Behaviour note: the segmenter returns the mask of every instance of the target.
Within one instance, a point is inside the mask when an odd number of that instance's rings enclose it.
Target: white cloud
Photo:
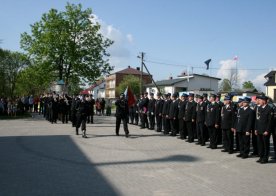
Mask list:
[[[266,79],[263,77],[268,73],[266,72],[267,73],[262,73],[256,76],[252,81],[252,82],[257,89],[261,89],[263,92],[265,89],[264,83],[266,82]]]
[[[227,59],[229,60],[223,60],[218,63],[221,65],[221,66],[217,73],[217,77],[224,79],[231,79],[231,75],[234,79],[236,75],[236,61],[231,59]],[[247,81],[248,73],[248,71],[246,70],[239,70],[239,67],[238,69],[238,83],[239,87],[244,81]]]
[[[122,32],[117,28],[112,25],[108,24],[104,21],[100,19],[97,15],[93,15],[93,17],[92,21],[99,23],[101,26],[100,32],[104,37],[109,38],[109,39],[114,41],[114,43],[108,48],[108,52],[110,53],[109,61],[110,65],[115,67],[115,70],[118,70],[126,68],[129,64],[131,56],[131,50],[132,44],[134,39],[132,34],[125,34]]]

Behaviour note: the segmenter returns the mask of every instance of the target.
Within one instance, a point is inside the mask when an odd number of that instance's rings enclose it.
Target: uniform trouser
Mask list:
[[[276,158],[276,135],[273,131],[272,136],[274,149],[274,155]]]
[[[182,139],[186,139],[187,135],[187,131],[186,124],[183,118],[180,118],[179,121],[179,126],[180,138]]]
[[[68,113],[67,112],[65,113],[61,113],[61,117],[62,123],[68,123]]]
[[[133,125],[134,121],[135,115],[134,117],[135,114],[133,110],[130,110],[129,115],[131,125],[132,123]]]
[[[167,120],[166,122],[166,117],[163,116],[162,118],[162,122],[164,131],[164,133],[167,133],[166,126],[167,128],[166,124]]]
[[[129,133],[127,123],[127,117],[116,116],[116,130],[115,130],[117,135],[118,133],[119,135],[119,132],[121,121],[123,121],[123,125],[125,133],[126,134],[128,134]]]
[[[162,115],[157,114],[156,117],[157,131],[160,132],[161,132],[162,128]]]
[[[171,130],[170,119],[168,118],[166,118],[166,128],[165,126],[166,130],[166,133],[169,133]]]
[[[206,134],[204,128],[204,122],[197,122],[196,125],[197,134],[198,138],[198,143],[203,144],[204,146],[206,139]]]
[[[193,142],[194,140],[194,134],[193,125],[192,121],[184,121],[186,122],[186,126],[188,134],[188,140],[189,142]]]
[[[253,132],[252,136],[252,140],[253,154],[258,155],[258,146],[257,137]]]
[[[148,129],[149,125],[147,115],[148,114],[142,113],[141,116],[141,127],[143,128],[147,127]]]
[[[223,143],[224,149],[228,151],[233,151],[234,135],[234,133],[230,130],[232,129],[222,129]]]
[[[222,129],[220,128],[218,128],[217,132],[218,136],[217,143],[219,144],[223,144],[223,142]]]
[[[267,160],[269,155],[270,149],[270,135],[264,136],[266,135],[260,134],[257,135],[258,143],[259,155],[261,159],[263,159]]]
[[[77,117],[76,128],[80,128],[81,126],[81,130],[86,130],[86,124],[87,116],[85,115],[77,115]]]
[[[244,155],[248,155],[250,151],[250,135],[246,135],[246,133],[244,132],[239,132],[237,133],[238,135],[240,147],[240,154]]]
[[[71,113],[71,119],[73,128],[75,125],[76,127],[77,121],[77,119],[76,114],[73,110]]]
[[[235,136],[236,150],[239,151],[240,149],[240,144],[238,135],[236,132]]]
[[[148,126],[152,129],[154,129],[155,125],[155,115],[150,113],[149,116],[149,122],[150,126]]]
[[[217,146],[217,140],[218,134],[217,131],[219,130],[214,127],[216,126],[208,126],[208,130],[210,138],[210,147],[212,148],[216,148]]]
[[[178,123],[178,119],[170,119],[170,125],[172,133],[171,134],[175,136],[176,135],[178,130],[178,125],[177,127]]]

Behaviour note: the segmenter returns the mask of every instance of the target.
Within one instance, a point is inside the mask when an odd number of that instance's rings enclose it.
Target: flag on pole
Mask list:
[[[233,60],[238,61],[238,56],[234,56]]]
[[[204,62],[206,65],[207,66],[206,69],[209,70],[209,65],[211,61],[211,59],[209,59]]]
[[[136,100],[133,93],[129,87],[127,87],[124,93],[126,98],[128,102],[128,106],[131,106],[136,103]]]

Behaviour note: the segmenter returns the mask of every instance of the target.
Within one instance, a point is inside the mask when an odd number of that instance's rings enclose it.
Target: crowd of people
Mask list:
[[[197,145],[205,146],[208,142],[207,148],[213,149],[217,149],[218,145],[222,145],[222,151],[231,154],[235,152],[240,153],[236,156],[245,159],[250,156],[259,157],[258,162],[263,164],[268,162],[270,151],[270,138],[272,135],[274,148],[274,154],[273,159],[276,158],[276,110],[274,105],[268,103],[269,98],[264,95],[257,96],[256,100],[253,104],[250,97],[240,98],[237,103],[232,101],[232,95],[226,96],[223,101],[220,101],[220,95],[212,94],[208,98],[207,94],[199,95],[195,95],[192,93],[179,95],[178,93],[170,94],[165,94],[163,99],[160,93],[157,93],[157,99],[154,98],[154,94],[145,92],[135,104],[129,106],[127,116],[120,116],[119,123],[123,117],[131,124],[139,125],[143,129],[147,128],[151,130],[155,130],[161,132],[165,135],[176,136],[179,134],[179,139],[192,143],[196,141]],[[119,134],[118,126],[116,126],[116,134]],[[127,134],[129,133],[127,126],[124,126]],[[122,93],[121,98],[124,98]]]

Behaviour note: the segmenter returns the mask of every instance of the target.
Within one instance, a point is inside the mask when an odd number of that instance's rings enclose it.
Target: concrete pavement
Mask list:
[[[272,162],[264,165],[256,163],[257,158],[240,159],[234,154],[230,155],[222,152],[187,143],[174,137],[166,136],[151,130],[141,129],[137,126],[129,125],[130,137],[125,139],[121,125],[120,136],[115,136],[115,117],[95,116],[95,124],[87,124],[88,139],[84,139],[76,135],[70,124],[51,124],[35,114],[34,118],[18,120],[0,120],[0,195],[26,195],[30,196],[35,195],[137,195],[152,195],[156,196],[173,195],[275,195],[276,163]]]

